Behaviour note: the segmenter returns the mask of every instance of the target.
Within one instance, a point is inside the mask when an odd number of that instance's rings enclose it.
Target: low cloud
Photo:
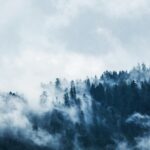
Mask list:
[[[59,1],[47,0],[44,2],[32,0],[24,0],[20,1],[16,0],[12,2],[9,0],[5,2],[1,2],[0,29],[0,50],[1,54],[0,59],[0,70],[2,73],[0,82],[3,90],[10,88],[22,89],[25,93],[28,89],[26,85],[32,81],[33,85],[36,85],[30,88],[35,94],[42,80],[52,80],[56,77],[78,78],[89,75],[98,74],[107,69],[113,69],[117,70],[122,69],[129,69],[138,62],[144,62],[149,64],[149,49],[148,51],[149,43],[149,21],[147,17],[149,14],[149,2],[146,0],[138,0],[121,2],[117,0],[110,0],[106,2],[102,0],[99,1],[95,0],[92,1],[86,0],[81,1],[77,0],[65,1],[67,0]]]

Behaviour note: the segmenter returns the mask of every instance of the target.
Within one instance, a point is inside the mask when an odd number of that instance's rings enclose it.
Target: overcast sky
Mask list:
[[[104,70],[114,70],[130,69],[138,63],[144,62],[148,65],[150,65],[150,14],[150,1],[148,0],[97,0],[0,0],[0,91],[14,90],[25,93],[33,96],[38,86],[39,87],[41,82],[47,82],[57,77],[74,78],[83,78],[87,76],[97,75],[101,74]]]

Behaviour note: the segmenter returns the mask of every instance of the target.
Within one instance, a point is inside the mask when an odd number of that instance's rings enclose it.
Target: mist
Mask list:
[[[127,0],[123,1],[115,0],[47,0],[43,1],[37,0],[0,0],[0,150],[104,150],[149,150],[150,144],[150,67],[150,53],[149,49],[150,45],[150,18],[150,0]]]
[[[101,76],[92,78],[87,78],[84,80],[76,80],[68,81],[65,79],[56,78],[55,82],[43,83],[41,85],[41,91],[38,99],[34,100],[35,106],[31,105],[30,99],[26,99],[25,95],[13,92],[0,92],[0,148],[13,149],[43,149],[54,150],[61,149],[63,150],[68,149],[76,150],[80,149],[83,150],[87,149],[94,150],[104,149],[109,150],[109,149],[120,150],[130,150],[135,149],[146,150],[149,148],[150,118],[148,98],[150,83],[149,85],[150,77],[149,75],[150,69],[143,64],[135,67],[130,71],[124,71],[116,72],[106,71]]]

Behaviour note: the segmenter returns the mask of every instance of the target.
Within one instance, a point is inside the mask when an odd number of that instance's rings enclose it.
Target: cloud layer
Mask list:
[[[120,2],[119,0],[111,0],[107,1],[101,0],[85,0],[81,1],[77,0],[48,0],[44,1],[36,0],[13,0],[0,1],[0,70],[1,74],[0,81],[0,88],[3,90],[10,89],[19,90],[33,95],[38,88],[41,82],[51,80],[56,77],[77,78],[89,76],[100,73],[106,69],[130,69],[131,67],[139,62],[146,62],[149,66],[149,40],[150,36],[149,29],[150,22],[149,18],[150,10],[149,12],[150,2],[147,0],[137,0]]]

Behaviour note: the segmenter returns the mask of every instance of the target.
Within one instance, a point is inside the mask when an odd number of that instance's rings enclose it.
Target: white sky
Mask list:
[[[150,1],[148,0],[97,0],[26,0],[0,0],[0,90],[3,91],[11,90],[21,92],[34,97],[36,94],[41,82],[46,82],[53,80],[57,77],[74,78],[83,78],[87,76],[100,75],[105,69],[110,70],[129,69],[138,63],[143,62],[150,66],[150,53],[149,49],[150,45]]]

